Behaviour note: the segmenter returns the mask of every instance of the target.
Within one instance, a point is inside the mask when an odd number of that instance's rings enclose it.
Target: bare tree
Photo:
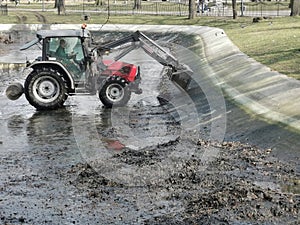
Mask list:
[[[141,9],[142,7],[142,5],[141,0],[134,0],[134,5],[133,9]]]
[[[300,15],[300,0],[291,0],[291,14],[289,15],[293,16],[297,16]]]
[[[195,0],[189,0],[189,17],[187,18],[191,19],[194,19],[195,15]]]
[[[232,5],[233,15],[233,19],[236,19],[237,17],[237,4],[236,0],[232,0]]]

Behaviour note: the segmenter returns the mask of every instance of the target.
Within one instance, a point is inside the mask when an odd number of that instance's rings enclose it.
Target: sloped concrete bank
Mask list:
[[[281,123],[297,130],[300,130],[300,103],[298,100],[300,96],[300,82],[287,76],[271,70],[267,67],[262,65],[239,51],[239,50],[220,29],[213,29],[208,32],[200,34],[205,45],[205,52],[206,58],[214,73],[219,81],[219,85],[225,90],[228,95],[241,104],[244,108],[264,117],[265,119]]]
[[[300,102],[297,100],[300,99],[300,82],[277,72],[272,71],[267,67],[255,61],[244,54],[232,43],[223,30],[216,28],[193,26],[172,26],[150,25],[106,25],[90,24],[87,28],[92,31],[137,31],[135,30],[154,32],[172,32],[176,33],[181,32],[190,35],[195,35],[203,47],[199,51],[201,59],[207,61],[207,65],[204,69],[214,83],[222,88],[226,93],[230,97],[241,105],[241,107],[250,112],[260,116],[268,121],[277,122],[296,130],[300,130]],[[12,30],[16,29],[35,30],[44,28],[57,29],[68,28],[77,29],[82,25],[78,24],[68,25],[63,24],[49,25],[23,25],[21,28],[20,25],[7,24],[0,26],[0,30]]]

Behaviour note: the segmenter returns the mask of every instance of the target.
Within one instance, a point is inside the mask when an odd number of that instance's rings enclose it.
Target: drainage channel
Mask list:
[[[199,209],[206,210],[215,204],[205,191],[209,191],[213,188],[215,197],[220,192],[237,202],[234,195],[249,198],[258,192],[272,194],[279,186],[255,170],[247,160],[229,161],[239,154],[253,154],[253,148],[260,163],[269,163],[263,159],[271,147],[273,156],[288,161],[298,160],[299,154],[297,147],[299,135],[279,125],[266,123],[257,115],[248,115],[233,102],[223,97],[223,93],[212,83],[203,61],[184,48],[174,45],[173,49],[178,57],[193,68],[199,76],[195,77],[190,90],[184,93],[167,80],[162,79],[164,71],[161,66],[140,52],[136,52],[123,60],[139,63],[144,74],[142,86],[144,90],[143,95],[133,97],[125,108],[104,109],[96,96],[82,96],[72,97],[67,100],[65,108],[55,111],[39,112],[29,105],[24,96],[16,101],[9,101],[4,95],[5,88],[9,83],[20,80],[19,72],[14,70],[5,71],[1,76],[0,95],[0,122],[2,129],[0,136],[0,151],[3,162],[0,167],[7,195],[3,196],[3,217],[6,222],[51,223],[65,222],[86,224],[100,221],[104,223],[129,224],[154,223],[157,218],[159,222],[192,221],[192,215]],[[198,223],[219,223],[231,213],[232,218],[238,218],[231,207],[211,218],[202,217]],[[249,186],[237,182],[246,177],[256,180],[255,186],[249,180]],[[230,224],[247,224],[246,219],[237,219]],[[202,164],[206,160],[215,167],[209,168]],[[224,150],[224,156],[216,157],[220,149]],[[22,214],[22,206],[27,207],[27,215]],[[241,149],[232,150],[230,146],[235,144]],[[243,201],[239,208],[246,211]],[[244,190],[252,195],[242,196]],[[253,145],[259,146],[263,150],[257,150]],[[236,166],[238,170],[225,169]],[[221,169],[216,173],[212,173],[215,168]],[[234,155],[225,156],[233,150]],[[15,207],[15,202],[19,202],[20,207]],[[222,143],[223,138],[227,143]],[[279,165],[273,160],[274,165]]]

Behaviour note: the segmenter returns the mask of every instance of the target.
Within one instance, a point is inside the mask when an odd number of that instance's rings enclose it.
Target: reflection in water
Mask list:
[[[0,137],[1,144],[0,147],[0,151],[9,154],[9,152],[19,152],[26,151],[28,146],[27,147],[26,130],[26,126],[27,122],[26,118],[22,115],[18,114],[19,115],[14,115],[7,118],[1,118],[0,116],[0,126],[1,130]]]
[[[72,115],[70,111],[65,108],[61,108],[61,109],[49,111],[37,111],[29,120],[27,127],[27,135],[29,143],[33,145],[40,146],[46,145],[46,144],[55,146],[56,145],[63,146],[65,141],[69,140],[72,135]]]
[[[110,109],[98,109],[99,114],[95,118],[95,123],[97,131],[103,142],[104,139],[109,145],[110,149],[114,144],[118,150],[123,146],[132,147],[134,146],[138,149],[143,148],[146,146],[153,146],[167,142],[180,135],[181,130],[180,117],[171,102],[163,102],[163,104],[153,106],[151,105],[145,105],[143,99],[138,101],[133,105],[129,107]]]
[[[57,177],[57,170],[68,168],[81,161],[81,156],[78,150],[73,133],[72,124],[72,114],[69,108],[60,108],[62,109],[47,111],[36,111],[28,120],[26,128],[26,133],[28,145],[28,150],[25,155],[31,160],[28,163],[30,170],[32,170],[40,176],[55,180],[53,184],[57,190],[63,187],[61,177]]]
[[[23,116],[19,115],[14,115],[7,119],[7,127],[10,133],[14,136],[15,136],[22,132],[22,131],[25,126],[26,122]]]

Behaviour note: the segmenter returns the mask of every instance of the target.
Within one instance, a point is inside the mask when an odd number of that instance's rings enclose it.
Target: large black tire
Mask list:
[[[105,81],[104,79],[103,84],[100,88],[99,93],[99,98],[101,101],[106,107],[110,108],[114,106],[123,106],[127,104],[131,97],[131,92],[127,86],[128,84],[125,79],[117,76],[110,76]]]
[[[25,81],[24,88],[24,92],[27,99],[32,106],[39,110],[50,110],[59,108],[63,107],[63,105],[68,96],[67,93],[67,89],[66,84],[62,77],[57,71],[50,68],[44,68],[40,70],[35,70],[31,72],[28,76]]]

